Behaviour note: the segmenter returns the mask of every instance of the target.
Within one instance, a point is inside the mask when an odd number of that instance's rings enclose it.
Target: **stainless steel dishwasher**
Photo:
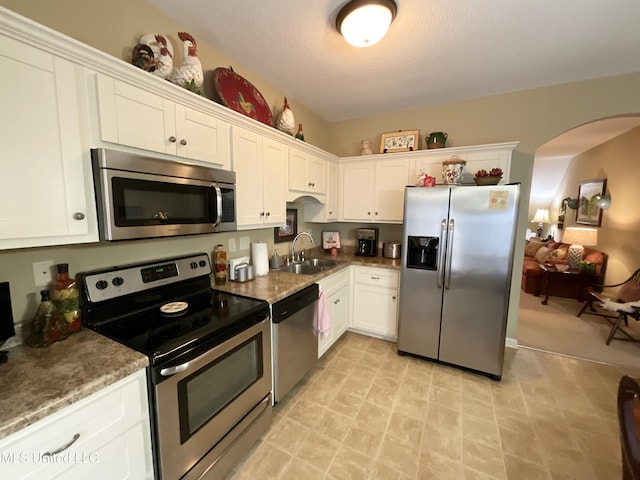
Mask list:
[[[318,351],[318,341],[313,325],[313,320],[318,300],[319,288],[316,283],[272,305],[272,319],[274,327],[273,343],[274,361],[274,396],[275,402],[280,401],[304,376],[317,363]]]

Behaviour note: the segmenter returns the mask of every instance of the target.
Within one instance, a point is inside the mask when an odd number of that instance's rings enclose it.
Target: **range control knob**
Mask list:
[[[104,280],[100,280],[96,282],[95,287],[99,290],[103,290],[107,288],[108,286],[108,282]]]
[[[190,263],[190,268],[194,270],[195,269],[198,267],[198,264],[194,261]]]
[[[124,282],[124,281],[122,277],[114,277],[112,281],[112,284],[115,286],[121,286]]]

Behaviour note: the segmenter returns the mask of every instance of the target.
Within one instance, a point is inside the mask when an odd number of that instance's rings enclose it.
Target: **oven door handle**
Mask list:
[[[191,362],[186,362],[184,363],[176,366],[164,368],[160,370],[160,375],[167,377],[171,376],[175,374],[183,371],[187,369],[191,366]]]
[[[215,199],[216,207],[216,219],[214,225],[213,223],[213,227],[215,227],[219,225],[221,221],[222,217],[222,193],[220,187],[216,184],[213,185],[213,186],[216,192],[216,201]]]

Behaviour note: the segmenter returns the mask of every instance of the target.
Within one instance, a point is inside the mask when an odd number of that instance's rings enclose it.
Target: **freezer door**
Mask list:
[[[403,237],[404,250],[401,274],[398,338],[398,350],[404,352],[437,359],[440,331],[442,295],[443,291],[442,284],[444,244],[441,238],[443,225],[447,224],[450,188],[446,187],[421,188],[408,186],[405,190],[405,199]],[[435,269],[432,256],[434,246],[436,250]]]
[[[446,272],[442,311],[442,322],[439,357],[442,361],[484,372],[497,377],[502,375],[507,316],[519,193],[519,185],[501,186],[460,187],[452,189],[449,221],[451,245],[447,255],[451,260]]]

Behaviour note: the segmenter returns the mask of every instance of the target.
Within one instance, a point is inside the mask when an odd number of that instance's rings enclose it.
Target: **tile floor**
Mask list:
[[[485,377],[431,362],[397,354],[395,344],[348,332],[285,399],[274,408],[274,424],[229,477],[234,480],[395,479],[480,480],[499,479],[540,480],[553,479],[574,480],[620,479],[621,473],[616,407],[617,384],[621,375],[628,372],[620,368],[526,349],[507,349],[502,382],[495,382]]]

